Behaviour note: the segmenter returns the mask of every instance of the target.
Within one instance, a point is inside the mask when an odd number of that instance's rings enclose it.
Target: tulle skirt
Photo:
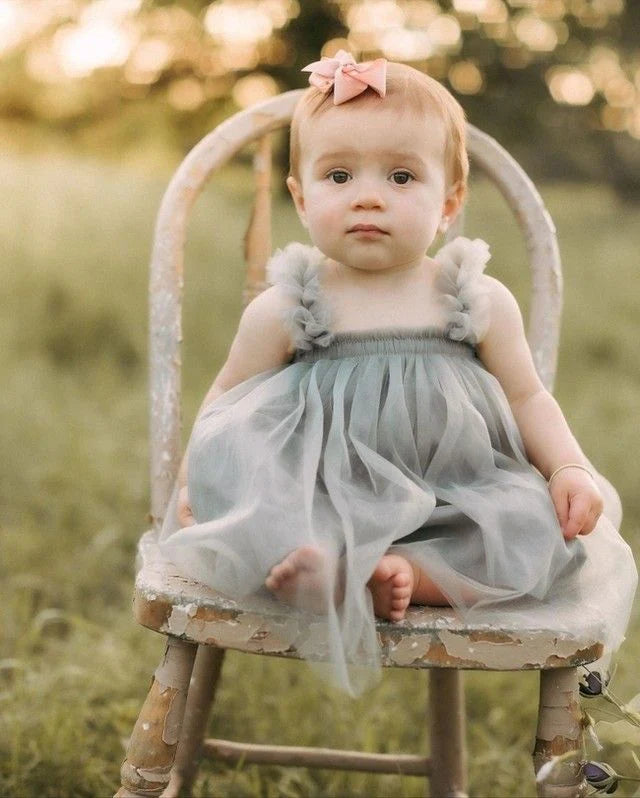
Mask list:
[[[327,557],[317,590],[327,597],[313,627],[327,642],[334,681],[349,692],[358,692],[378,669],[378,651],[371,595],[366,584],[384,553],[399,553],[419,566],[466,619],[498,624],[507,617],[524,627],[588,632],[614,650],[623,638],[638,577],[631,552],[609,519],[603,515],[592,534],[564,541],[545,480],[527,460],[517,426],[499,382],[481,365],[471,345],[428,334],[406,338],[339,335],[326,349],[301,353],[295,362],[259,374],[234,387],[207,407],[194,426],[188,449],[188,490],[196,524],[181,530],[171,507],[159,541],[167,557],[187,575],[238,601],[273,600],[263,585],[271,568],[301,546],[313,546]],[[311,658],[315,641],[307,641]]]

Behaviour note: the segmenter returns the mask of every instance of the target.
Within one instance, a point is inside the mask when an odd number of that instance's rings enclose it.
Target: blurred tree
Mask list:
[[[121,150],[155,141],[183,152],[232,111],[282,90],[307,85],[300,67],[343,46],[361,60],[382,55],[409,63],[443,81],[465,106],[469,120],[502,141],[533,177],[607,180],[624,199],[640,200],[640,2],[617,0],[314,0],[25,0],[0,0],[0,119],[20,126],[35,125],[63,133],[76,146]]]

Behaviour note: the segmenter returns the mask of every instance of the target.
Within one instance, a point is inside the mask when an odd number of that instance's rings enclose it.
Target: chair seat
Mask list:
[[[196,643],[260,654],[300,659],[299,648],[312,630],[317,637],[322,624],[317,616],[287,607],[265,595],[264,601],[252,599],[250,604],[240,604],[180,574],[172,564],[164,558],[155,542],[155,534],[149,530],[139,543],[139,570],[135,585],[134,610],[137,621],[147,628]],[[436,667],[489,670],[542,669],[572,667],[592,662],[601,657],[603,647],[600,641],[547,628],[522,630],[514,624],[464,623],[452,609],[411,606],[403,622],[395,623],[379,619],[376,623],[382,666],[422,668]],[[323,660],[326,654],[319,642],[314,659]]]

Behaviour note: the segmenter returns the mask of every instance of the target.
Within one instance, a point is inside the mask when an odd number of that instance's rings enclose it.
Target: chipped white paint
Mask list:
[[[552,679],[547,673],[541,680],[540,687],[540,706],[544,711],[540,712],[536,736],[538,740],[550,742],[559,737],[577,740],[581,733],[578,685],[577,675],[574,669],[561,669],[554,672]]]
[[[137,768],[136,771],[138,775],[142,777],[146,781],[152,783],[160,783],[164,784],[169,782],[169,773],[166,767],[160,767],[158,768]]]
[[[488,669],[511,670],[544,665],[551,641],[545,642],[542,635],[526,633],[514,634],[512,638],[503,642],[487,641],[475,641],[473,647],[469,647],[468,636],[443,630],[437,635],[448,653],[454,657],[463,659],[474,653],[473,659],[483,663]],[[553,645],[555,655],[562,658],[571,656],[576,650],[575,639],[568,640],[556,635]],[[597,641],[588,641],[591,645]],[[547,637],[553,637],[547,633]]]
[[[181,575],[163,558],[154,540],[154,532],[148,532],[141,540],[139,552],[141,567],[136,581],[137,611],[140,622],[166,634],[195,642],[254,653],[273,654],[296,658],[324,660],[327,656],[326,624],[315,616],[285,607],[269,597],[252,599],[250,604],[242,606]],[[516,618],[511,626],[503,624],[499,630],[488,623],[465,624],[451,608],[411,607],[403,623],[377,622],[377,630],[382,664],[391,667],[445,667],[506,670],[541,668],[558,668],[592,661],[601,654],[598,642],[577,633],[562,635],[550,630],[521,630]],[[175,684],[175,674],[166,673],[167,666],[164,662],[155,675],[164,684]],[[164,609],[160,618],[154,610],[158,605]]]
[[[146,768],[133,765],[125,760],[121,768],[121,777],[123,785],[127,784],[126,792],[119,791],[116,798],[129,798],[129,796],[142,794],[153,795],[158,795],[164,785],[168,784],[170,776],[170,768],[164,767]],[[154,784],[162,785],[158,788],[149,789],[149,785],[156,785]],[[138,787],[142,787],[146,792],[140,793],[136,792]]]
[[[179,636],[183,636],[186,632],[190,617],[183,606],[178,605],[173,607],[166,625],[163,630],[170,635]]]
[[[185,679],[184,674],[186,668],[191,673],[191,666],[188,665],[189,660],[193,660],[193,653],[188,650],[192,646],[187,646],[169,637],[167,643],[167,647],[162,661],[155,671],[154,676],[161,689],[175,688],[180,690],[185,688]]]
[[[578,736],[580,729],[579,723],[575,717],[568,713],[566,707],[560,707],[546,708],[544,715],[544,720],[539,725],[537,735],[538,739],[544,740],[550,742],[559,736],[563,737],[574,738]]]
[[[388,652],[388,657],[396,666],[403,667],[408,667],[426,655],[432,644],[431,637],[421,637],[419,641],[406,637],[402,638],[399,643],[391,647]]]

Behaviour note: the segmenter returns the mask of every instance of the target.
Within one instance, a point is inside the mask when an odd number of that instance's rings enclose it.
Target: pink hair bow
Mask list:
[[[333,58],[325,57],[304,67],[301,71],[310,72],[309,83],[327,94],[333,86],[334,94],[334,104],[339,104],[347,101],[363,92],[369,87],[375,90],[382,98],[386,94],[386,59],[382,58],[367,62],[356,63],[351,54],[343,50],[339,50]]]

